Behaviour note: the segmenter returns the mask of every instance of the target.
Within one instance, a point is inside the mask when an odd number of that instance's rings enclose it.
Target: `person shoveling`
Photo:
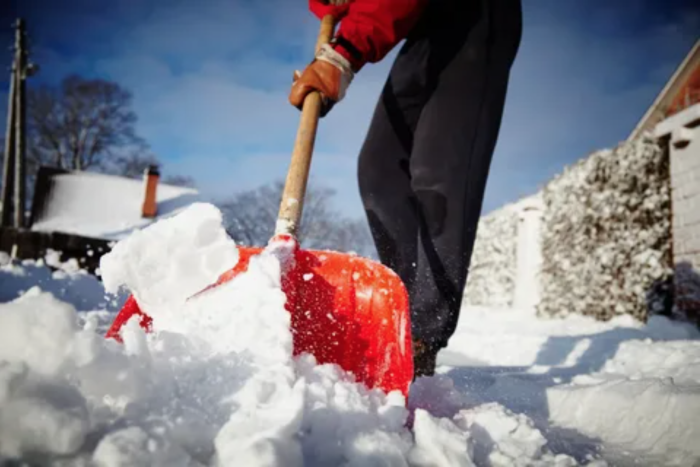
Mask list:
[[[480,0],[472,3],[459,0],[329,0],[309,0],[309,8],[322,22],[314,59],[302,72],[295,72],[288,102],[301,110],[300,123],[273,236],[266,248],[292,252],[282,282],[291,318],[295,353],[311,352],[319,363],[336,363],[368,386],[407,394],[411,383],[417,377],[434,375],[438,351],[446,346],[456,327],[491,160],[500,128],[510,71],[519,47],[522,31],[521,0]],[[340,252],[304,250],[296,241],[318,122],[345,98],[355,76],[366,64],[379,62],[404,39],[380,96],[359,155],[358,179],[362,201],[381,263]],[[118,340],[121,327],[134,315],[141,315],[141,326],[148,329],[151,319],[132,295],[117,316],[106,336]],[[241,247],[238,264],[200,294],[225,283],[245,272],[250,258],[261,253],[261,248]]]

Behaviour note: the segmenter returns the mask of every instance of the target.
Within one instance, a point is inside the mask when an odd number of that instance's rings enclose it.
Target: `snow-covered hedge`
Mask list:
[[[539,312],[548,315],[576,313],[606,320],[616,315],[627,314],[644,321],[649,313],[663,312],[670,290],[668,286],[671,275],[671,221],[670,186],[668,162],[663,150],[652,138],[646,136],[634,141],[624,143],[611,150],[598,151],[568,168],[545,187],[543,193],[545,208],[543,223],[543,267],[541,279],[542,295]]]
[[[517,216],[517,204],[510,204],[488,214],[480,219],[464,295],[463,304],[470,305],[508,307],[512,305],[515,283],[516,266]]]

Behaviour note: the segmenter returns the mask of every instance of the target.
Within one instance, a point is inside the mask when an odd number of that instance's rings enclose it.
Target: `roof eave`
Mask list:
[[[641,135],[647,129],[649,123],[653,118],[657,116],[661,105],[668,97],[670,91],[678,85],[682,76],[692,62],[700,61],[700,39],[698,39],[692,48],[667,82],[665,86],[657,96],[626,140],[630,141]]]

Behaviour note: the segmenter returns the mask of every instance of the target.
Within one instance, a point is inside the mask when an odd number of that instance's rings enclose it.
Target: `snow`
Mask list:
[[[58,252],[49,250],[45,257],[35,260],[24,260],[20,262],[12,262],[7,254],[0,252],[0,302],[6,302],[19,297],[34,287],[38,287],[45,292],[49,292],[57,298],[70,303],[79,311],[84,312],[101,310],[107,312],[115,312],[120,309],[126,298],[126,292],[110,295],[106,294],[103,286],[99,279],[81,269],[74,259],[63,262],[59,260]]]
[[[550,443],[568,444],[567,452],[598,452],[610,460],[636,458],[644,460],[643,465],[691,465],[700,459],[700,448],[695,441],[700,434],[700,333],[692,325],[672,321],[660,316],[652,316],[645,325],[627,316],[619,316],[608,322],[595,321],[591,318],[575,315],[560,319],[535,318],[531,313],[479,308],[466,310],[448,348],[439,357],[439,372],[454,381],[457,388],[478,403],[499,403],[514,411],[526,414],[540,427],[549,431]]]
[[[289,259],[287,244],[252,259],[247,273],[205,294],[191,296],[237,262],[236,245],[224,234],[219,211],[209,204],[193,204],[180,214],[132,234],[102,259],[101,269],[106,291],[123,293],[113,301],[104,298],[99,282],[64,264],[55,278],[43,260],[17,265],[3,260],[0,312],[0,460],[46,465],[263,466],[451,466],[692,465],[700,460],[700,422],[700,334],[694,327],[655,316],[645,325],[623,315],[605,323],[579,316],[543,319],[524,311],[466,307],[448,348],[441,351],[437,376],[415,381],[408,402],[397,392],[388,394],[359,385],[336,365],[318,365],[310,355],[293,356],[291,334],[280,279]],[[153,317],[154,333],[145,334],[132,319],[122,332],[124,344],[104,339],[104,318],[113,316],[114,303],[122,303],[124,286],[134,293]]]

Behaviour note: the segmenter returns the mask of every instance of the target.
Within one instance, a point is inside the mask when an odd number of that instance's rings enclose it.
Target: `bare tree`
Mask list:
[[[358,219],[342,218],[328,230],[328,236],[316,244],[316,248],[321,249],[328,249],[345,252],[353,252],[361,256],[377,259],[377,255],[376,250],[366,219],[362,218]]]
[[[218,203],[223,215],[227,231],[236,242],[246,246],[264,246],[273,234],[283,185],[279,182],[271,184],[265,185],[253,190],[243,191],[223,201]]]
[[[136,147],[131,149],[124,155],[118,156],[106,166],[101,168],[106,172],[129,178],[139,178],[143,177],[144,171],[151,166],[163,166],[158,158],[145,147]],[[162,182],[171,185],[187,187],[196,187],[194,179],[189,176],[174,174],[170,174],[162,177]]]
[[[138,147],[130,150],[125,154],[117,156],[111,161],[104,163],[105,167],[100,167],[106,172],[130,178],[138,178],[143,177],[145,169],[152,165],[160,165],[160,162],[155,155],[147,151],[143,148]]]
[[[324,249],[347,252],[353,252],[365,256],[375,256],[373,243],[364,219],[360,220],[350,219],[343,216],[333,207],[332,200],[336,190],[330,188],[310,183],[307,188],[301,224],[298,236],[303,247],[309,249]],[[241,192],[230,198],[218,203],[223,214],[228,233],[238,243],[248,246],[265,246],[273,234],[283,189],[283,181],[278,181],[250,190]]]
[[[151,165],[162,165],[143,138],[137,135],[135,128],[137,116],[131,108],[132,94],[117,83],[101,79],[85,79],[76,75],[70,75],[63,80],[59,86],[43,86],[29,92],[28,101],[28,123],[30,143],[28,147],[28,176],[31,182],[40,165],[45,165],[70,170],[92,170],[132,178],[143,177],[144,170]],[[181,186],[195,186],[194,180],[189,176],[170,175],[163,179],[164,183]]]
[[[196,184],[193,178],[189,176],[179,175],[168,175],[164,177],[163,182],[164,183],[177,186],[195,188]]]
[[[75,75],[70,75],[57,87],[45,85],[28,92],[28,134],[29,140],[28,163],[35,168],[39,165],[49,165],[54,167],[75,170],[101,169],[126,148],[144,148],[147,144],[135,133],[136,114],[131,108],[132,94],[116,83],[100,79],[85,79]]]

